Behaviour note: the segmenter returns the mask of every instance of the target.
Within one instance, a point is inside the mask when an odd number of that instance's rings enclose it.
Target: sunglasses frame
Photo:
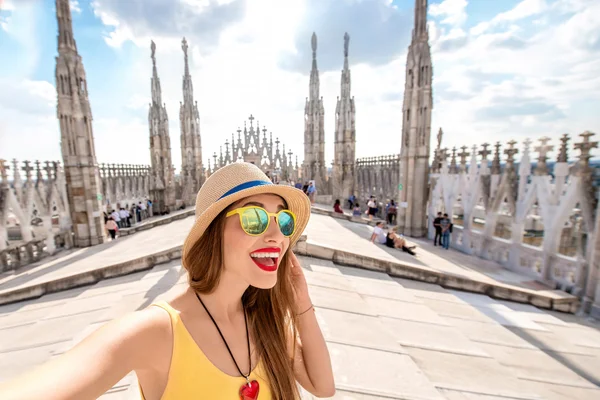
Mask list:
[[[295,234],[297,226],[296,223],[296,216],[291,210],[287,209],[280,210],[276,213],[271,213],[262,207],[252,205],[238,208],[230,211],[226,214],[226,217],[229,217],[238,213],[240,225],[246,234],[250,236],[259,236],[263,235],[267,231],[270,226],[271,221],[273,216],[276,219],[278,227],[280,231],[285,237],[289,238]],[[258,234],[253,234],[246,231],[243,226],[242,217],[243,212],[250,209],[258,209],[262,210],[267,214],[268,218],[267,226],[262,233]],[[291,234],[287,236],[282,232],[278,222],[279,220],[279,214],[283,212],[289,213],[292,217],[294,224],[294,228]]]

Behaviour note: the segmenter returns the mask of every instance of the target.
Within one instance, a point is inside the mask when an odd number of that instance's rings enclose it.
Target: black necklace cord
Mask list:
[[[248,370],[248,374],[244,374],[239,367],[222,333],[213,317],[205,305],[202,301],[197,292],[196,291],[196,296],[202,305],[212,321],[221,337],[240,375],[244,377],[249,383],[249,377],[251,373],[252,369],[252,364],[250,348],[248,328],[246,313],[244,308],[244,318],[246,330],[247,341],[248,351],[249,365]]]

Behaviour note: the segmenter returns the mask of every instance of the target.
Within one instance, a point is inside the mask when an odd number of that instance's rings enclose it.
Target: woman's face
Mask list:
[[[277,271],[283,256],[289,247],[290,239],[283,235],[273,216],[268,228],[261,236],[251,236],[245,233],[240,224],[240,215],[236,214],[226,218],[224,229],[224,249],[223,253],[224,267],[227,273],[235,274],[245,281],[248,285],[263,289],[273,288],[277,281]],[[279,196],[271,194],[262,194],[248,197],[233,204],[229,209],[230,211],[239,208],[252,205],[261,207],[272,213],[276,213],[282,209],[286,208],[283,200]],[[263,257],[268,254],[277,255],[277,258]]]

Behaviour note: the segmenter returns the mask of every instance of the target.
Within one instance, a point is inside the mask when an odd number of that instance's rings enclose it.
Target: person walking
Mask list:
[[[354,194],[351,194],[348,199],[348,209],[352,210],[353,208],[353,206],[356,201],[356,196],[355,198]]]
[[[307,193],[311,203],[312,204],[314,205],[315,201],[316,192],[316,188],[314,184],[314,181],[310,181],[307,189]]]
[[[371,196],[368,202],[367,203],[369,219],[371,221],[376,214],[377,210],[377,205],[376,200],[374,196]]]
[[[442,219],[442,213],[438,212],[436,217],[433,222],[433,225],[435,229],[434,244],[434,246],[438,246],[438,242],[441,246],[441,238],[442,230],[440,224],[440,223]]]
[[[317,319],[302,266],[292,250],[307,225],[311,213],[310,204],[304,193],[290,186],[273,184],[257,166],[249,163],[232,163],[214,172],[201,187],[196,198],[196,218],[182,248],[182,265],[188,276],[188,283],[168,298],[154,303],[144,309],[127,314],[104,325],[67,352],[53,358],[44,365],[0,386],[0,399],[97,399],[133,370],[136,374],[141,399],[185,400],[190,399],[229,400],[235,399],[276,400],[300,400],[299,385],[316,397],[334,397],[335,385],[329,352]]]
[[[119,213],[115,210],[113,209],[110,216],[111,216],[116,223],[119,228],[122,228],[121,223],[121,221]]]
[[[132,226],[130,224],[129,217],[130,219],[129,212],[123,207],[121,207],[119,211],[119,216],[122,222],[122,228],[128,227]]]
[[[442,218],[440,222],[441,232],[441,244],[445,249],[449,249],[450,237],[451,222],[448,216],[449,215],[445,213]]]
[[[397,207],[393,199],[388,204],[386,207],[386,219],[389,225],[395,225],[396,218],[397,214]]]
[[[116,239],[116,234],[118,230],[118,227],[116,223],[113,219],[112,217],[109,217],[105,225],[109,236],[110,236],[112,241]]]

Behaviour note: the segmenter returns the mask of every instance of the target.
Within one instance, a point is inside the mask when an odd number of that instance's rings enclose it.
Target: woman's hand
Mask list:
[[[293,285],[296,303],[296,314],[302,313],[312,306],[312,305],[305,276],[299,261],[293,251],[289,249],[289,258],[291,265],[290,271]]]

